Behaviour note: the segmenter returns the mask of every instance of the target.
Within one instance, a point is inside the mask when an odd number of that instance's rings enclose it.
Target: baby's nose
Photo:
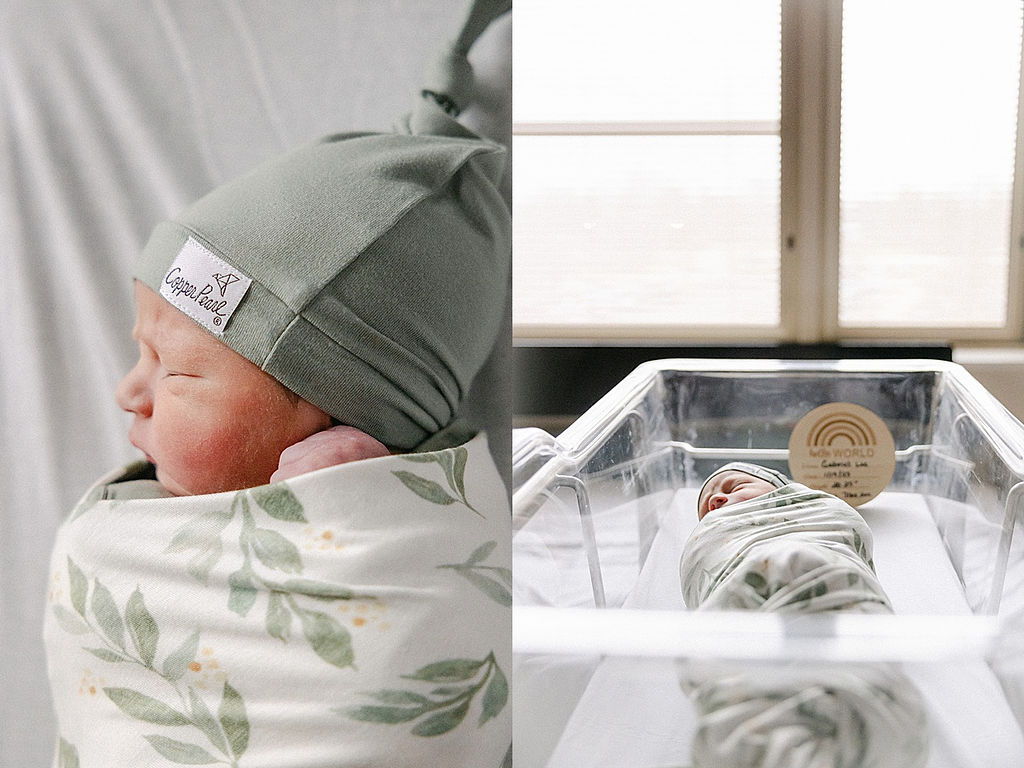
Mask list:
[[[145,378],[140,370],[140,364],[136,364],[120,381],[115,390],[115,399],[118,406],[124,410],[142,416],[150,416],[152,409],[152,403],[148,388]]]
[[[714,510],[726,505],[728,501],[728,497],[724,494],[720,493],[716,493],[711,496],[708,501],[708,510]]]

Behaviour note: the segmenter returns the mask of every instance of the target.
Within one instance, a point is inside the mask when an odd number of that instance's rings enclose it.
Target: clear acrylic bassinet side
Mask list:
[[[1014,547],[1020,543],[1017,497],[1011,491],[1022,476],[1022,426],[960,367],[933,361],[877,361],[807,362],[671,360],[642,365],[556,439],[549,436],[549,456],[541,471],[524,474],[514,493],[516,578],[514,642],[521,685],[517,682],[517,743],[525,765],[555,765],[573,741],[571,735],[610,664],[633,665],[637,680],[653,665],[666,695],[681,695],[672,667],[659,666],[664,660],[689,659],[703,663],[778,664],[822,662],[826,664],[903,663],[919,668],[946,667],[965,658],[995,672],[994,685],[1018,715],[1012,726],[1020,733],[1018,651],[1007,641],[1017,613],[1014,563],[1024,562]],[[667,514],[676,495],[693,490],[715,466],[739,458],[786,470],[786,441],[796,419],[818,404],[839,400],[864,404],[884,418],[896,441],[897,468],[887,493],[892,500],[913,496],[949,562],[943,565],[967,592],[985,594],[955,618],[925,610],[889,616],[811,617],[797,624],[772,615],[690,613],[663,595],[641,595],[645,573],[662,554],[661,542],[668,534],[682,535]],[[562,695],[553,702],[549,693],[560,680]],[[978,519],[988,520],[984,536],[977,535]]]

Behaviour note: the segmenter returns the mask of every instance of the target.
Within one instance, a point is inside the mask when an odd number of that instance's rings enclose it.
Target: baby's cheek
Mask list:
[[[256,486],[266,483],[276,464],[276,453],[264,447],[258,430],[245,423],[244,417],[236,416],[234,420],[211,418],[192,419],[170,437],[165,455],[169,460],[166,469],[190,494],[212,493]]]
[[[280,452],[284,447],[278,434],[273,431],[267,431],[257,424],[244,422],[235,425],[228,424],[213,433],[201,450],[203,460],[212,463],[217,463],[235,479],[236,487],[251,487],[267,483],[272,472],[276,469]]]

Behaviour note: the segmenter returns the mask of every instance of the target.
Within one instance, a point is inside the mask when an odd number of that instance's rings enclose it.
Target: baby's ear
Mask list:
[[[280,456],[278,468],[270,478],[270,482],[277,482],[316,470],[345,463],[390,455],[389,449],[367,433],[346,425],[337,425],[313,434],[309,437],[286,448]]]

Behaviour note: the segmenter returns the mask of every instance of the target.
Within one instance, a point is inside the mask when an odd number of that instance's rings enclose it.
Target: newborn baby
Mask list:
[[[871,531],[859,513],[839,498],[792,482],[778,471],[736,461],[717,469],[703,484],[696,503],[699,522],[684,547],[679,567],[684,601],[693,610],[757,610],[791,614],[828,612],[889,613],[892,609],[873,568]],[[927,730],[920,695],[894,665],[816,665],[781,659],[759,668],[746,664],[679,662],[680,681],[699,714],[692,747],[694,767],[808,768],[824,765],[846,768],[909,768],[923,765],[927,756]]]
[[[335,133],[297,147],[214,189],[154,230],[133,268],[138,361],[117,387],[116,400],[133,418],[128,438],[147,458],[100,477],[58,529],[52,557],[45,638],[58,731],[53,765],[163,768],[170,764],[349,766],[396,768],[497,766],[511,749],[510,522],[507,492],[483,434],[477,435],[462,415],[466,397],[503,327],[509,274],[511,222],[500,188],[505,152],[454,120],[470,95],[467,53],[475,38],[510,3],[484,1],[468,9],[464,25],[408,117],[389,133]]]
[[[389,455],[388,449],[376,439],[350,426],[332,426],[332,416],[284,387],[278,381],[213,336],[147,286],[135,282],[136,322],[133,334],[140,348],[138,363],[119,383],[115,396],[120,407],[134,416],[129,439],[156,468],[156,477],[163,487],[175,495],[205,494],[254,487],[343,462]]]
[[[815,612],[825,610],[890,611],[888,600],[873,571],[871,531],[859,513],[837,497],[791,482],[784,474],[761,466],[735,461],[720,468],[707,478],[698,496],[697,510],[700,521],[685,546],[680,565],[684,600],[690,608],[746,609]]]

